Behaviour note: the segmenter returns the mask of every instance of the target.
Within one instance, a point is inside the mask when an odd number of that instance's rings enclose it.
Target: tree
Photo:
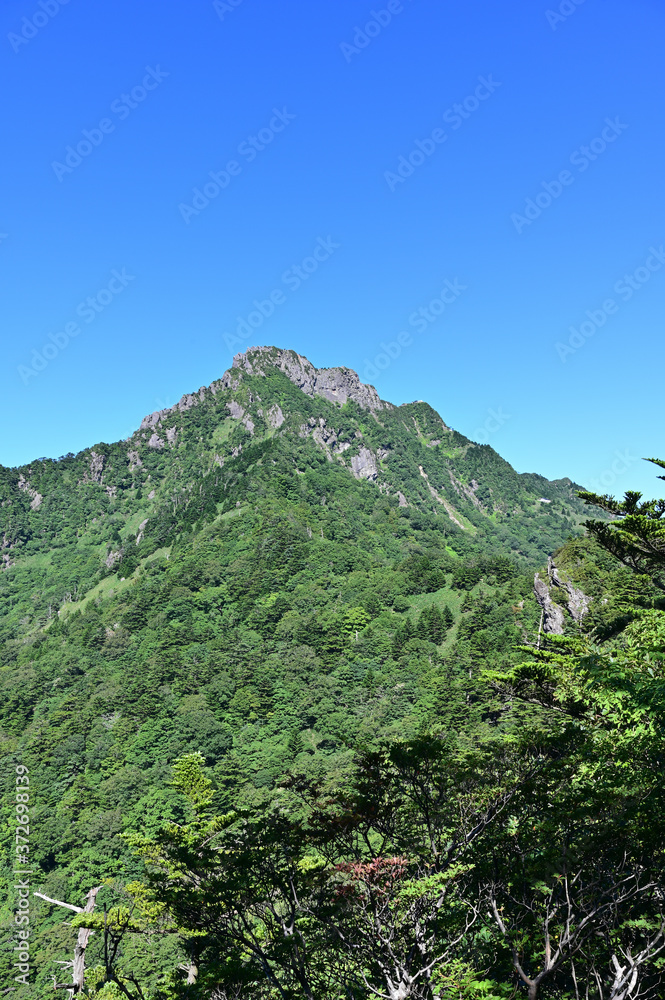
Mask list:
[[[87,924],[78,924],[79,927],[72,965],[72,987],[57,984],[54,989],[68,989],[72,996],[83,991],[85,987],[85,955],[91,932]],[[97,895],[102,886],[98,886],[87,893],[85,907],[81,907],[47,897],[41,893],[35,891],[34,895],[50,903],[73,911],[86,917],[94,911]]]
[[[416,635],[420,638],[434,643],[438,645],[442,642],[446,632],[446,627],[444,616],[436,604],[424,608],[419,617],[416,629]]]
[[[617,519],[613,521],[588,520],[585,525],[590,534],[608,551],[635,572],[649,574],[658,588],[665,591],[665,499],[641,502],[642,494],[635,491],[627,491],[622,502],[609,495],[602,496],[589,492],[580,492],[579,496],[589,505],[599,507]],[[647,460],[664,469],[665,461],[658,459]]]
[[[296,757],[297,755],[305,750],[305,742],[299,729],[293,729],[289,735],[287,742],[287,746],[291,757]]]
[[[470,851],[495,824],[537,763],[527,754],[498,746],[467,748],[453,740],[424,735],[415,740],[357,754],[353,775],[341,787],[331,788],[302,777],[289,778],[277,802],[251,810],[211,817],[212,793],[199,761],[191,754],[177,763],[182,787],[196,813],[188,825],[169,825],[157,839],[136,838],[135,842],[151,870],[151,892],[198,948],[196,996],[217,992],[224,997],[234,984],[243,983],[253,997],[316,998],[373,996],[387,1000],[433,1000],[432,976],[452,962],[479,916],[478,902],[465,891],[471,870]]]
[[[553,740],[560,743],[559,757],[535,785],[529,798],[518,803],[493,849],[492,871],[486,874],[494,922],[509,951],[513,968],[533,1000],[549,981],[579,997],[594,984],[597,995],[605,1000],[661,997],[664,982],[665,920],[665,851],[661,833],[665,819],[662,773],[665,761],[665,612],[639,609],[634,620],[610,643],[594,644],[590,636],[547,636],[541,648],[521,647],[527,658],[505,672],[485,671],[486,678],[507,696],[538,704],[549,713],[548,727]],[[638,573],[647,571],[657,583],[665,565],[664,534],[661,520],[665,500],[639,504],[640,494],[628,492],[623,503],[585,493],[586,501],[618,515],[618,522],[589,522],[589,529],[600,545]]]
[[[415,629],[411,618],[408,616],[398,624],[393,636],[392,649],[392,654],[395,659],[400,657],[406,645],[415,635]]]

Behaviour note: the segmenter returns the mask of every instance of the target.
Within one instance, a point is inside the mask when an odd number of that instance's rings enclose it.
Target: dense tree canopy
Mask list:
[[[14,844],[16,768],[29,773],[31,889],[31,983],[16,986],[16,999],[44,997],[72,977],[65,964],[83,933],[86,996],[151,1000],[442,998],[655,998],[662,995],[662,800],[665,625],[660,534],[663,502],[582,496],[606,513],[581,536],[583,508],[570,483],[518,476],[492,452],[451,432],[425,403],[369,414],[352,401],[342,407],[303,395],[281,371],[267,377],[247,377],[164,417],[128,442],[0,473],[4,571],[0,576],[0,760],[5,787],[3,840]],[[8,860],[0,966],[8,983],[14,976],[13,874]],[[561,623],[560,635],[547,632],[532,581],[540,569]],[[363,447],[379,462],[376,481],[354,476],[347,460],[369,461]],[[556,576],[542,566],[555,552]]]

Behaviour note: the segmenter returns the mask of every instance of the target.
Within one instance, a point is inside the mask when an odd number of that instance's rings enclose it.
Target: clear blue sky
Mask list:
[[[262,343],[294,348],[318,366],[352,366],[392,402],[426,399],[459,431],[491,444],[520,471],[535,471],[619,491],[635,486],[656,495],[660,485],[639,456],[665,454],[661,397],[665,284],[663,159],[665,12],[662,0],[562,0],[546,1],[336,0],[327,4],[252,0],[96,4],[75,0],[5,0],[1,15],[0,68],[4,101],[0,250],[4,358],[0,463],[13,465],[128,436],[145,414],[222,375],[236,351]],[[237,325],[273,294],[272,314],[236,343]]]

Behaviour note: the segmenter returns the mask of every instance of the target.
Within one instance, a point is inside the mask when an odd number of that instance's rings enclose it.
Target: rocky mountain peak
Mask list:
[[[235,356],[231,368],[244,370],[252,375],[266,375],[271,368],[276,368],[285,373],[290,380],[308,396],[321,396],[342,407],[349,399],[354,401],[361,407],[372,412],[394,408],[391,404],[381,400],[376,390],[373,386],[362,383],[357,373],[351,369],[343,367],[316,369],[307,358],[298,354],[294,351],[265,346],[251,348]]]

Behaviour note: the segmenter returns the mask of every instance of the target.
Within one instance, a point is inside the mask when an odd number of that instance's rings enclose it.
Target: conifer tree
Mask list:
[[[419,615],[416,627],[416,634],[417,638],[427,641],[432,641],[431,607],[425,607]]]
[[[437,605],[431,605],[423,609],[418,622],[417,634],[419,638],[429,641],[438,645],[443,639],[445,635],[445,627],[443,617]]]
[[[453,626],[454,622],[454,617],[448,605],[444,605],[443,609],[441,613],[442,617],[443,626],[446,632]]]
[[[413,638],[415,633],[415,629],[410,618],[406,617],[400,624],[396,630],[393,639],[392,652],[393,658],[399,658],[409,640]]]
[[[665,590],[665,499],[642,501],[642,494],[636,491],[627,491],[622,502],[609,495],[600,495],[590,492],[580,492],[579,496],[589,505],[601,508],[615,517],[613,521],[590,520],[585,523],[585,527],[601,546],[634,571],[651,576],[654,583],[660,590]],[[664,469],[665,461],[651,458],[647,460]]]
[[[305,744],[300,731],[294,729],[290,734],[287,743],[287,745],[290,755],[295,758],[299,754],[305,750]]]

